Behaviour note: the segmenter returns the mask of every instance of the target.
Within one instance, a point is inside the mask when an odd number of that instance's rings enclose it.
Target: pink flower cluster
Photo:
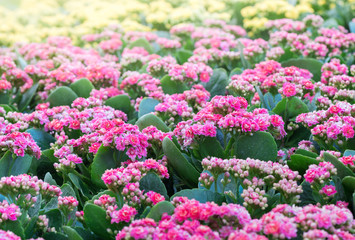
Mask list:
[[[351,229],[354,226],[353,217],[349,210],[332,205],[325,206],[321,208],[313,205],[302,207],[291,206],[285,204],[276,206],[271,212],[265,214],[259,219],[252,219],[246,210],[242,207],[238,205],[232,204],[218,206],[214,203],[200,203],[195,200],[189,200],[184,197],[177,197],[173,199],[173,203],[177,205],[172,216],[165,215],[158,223],[148,218],[133,221],[129,226],[125,227],[117,234],[116,239],[144,239],[148,238],[157,239],[226,239],[230,240],[239,239],[267,239],[271,238],[280,239],[291,239],[297,237],[297,234],[303,232],[303,237],[313,239],[320,234],[328,237],[332,236],[336,239],[352,239]]]
[[[147,67],[147,71],[151,76],[156,77],[161,77],[169,73],[170,69],[176,64],[176,59],[170,56],[166,56],[161,58],[155,59],[149,62]]]
[[[77,207],[79,202],[78,203],[77,199],[72,196],[63,196],[65,197],[59,196],[58,199],[58,208],[62,210],[63,212],[67,213],[72,211]]]
[[[281,117],[277,115],[269,115],[267,109],[262,109],[258,108],[253,110],[253,112],[249,112],[246,110],[248,103],[246,99],[242,97],[234,97],[229,95],[227,96],[216,96],[206,103],[203,109],[200,110],[193,118],[193,120],[183,121],[179,122],[173,132],[178,139],[179,143],[184,147],[190,146],[198,142],[200,136],[210,137],[214,137],[218,128],[225,132],[229,132],[234,135],[241,134],[251,134],[258,131],[268,131],[278,139],[283,138],[286,134],[284,127],[284,123]]]
[[[200,81],[203,82],[208,82],[213,72],[212,68],[203,63],[196,63],[198,64],[190,63],[185,63],[182,65],[177,65],[179,64],[172,65],[170,71],[169,70],[169,75],[173,81],[179,81],[189,83],[189,84]]]
[[[21,212],[20,208],[16,205],[12,203],[13,204],[9,204],[6,200],[2,200],[4,201],[0,202],[0,224],[7,220],[11,221],[15,221],[21,216]]]
[[[299,114],[296,118],[296,122],[301,124],[310,129],[314,139],[321,144],[322,147],[335,143],[342,148],[346,148],[346,143],[348,139],[354,138],[355,130],[355,120],[354,116],[355,110],[355,105],[347,102],[339,101],[335,104],[331,104],[327,110],[320,110],[312,112]]]
[[[134,162],[129,164],[125,167],[121,167],[116,169],[112,169],[106,170],[102,177],[103,181],[109,189],[115,192],[122,194],[126,202],[131,206],[136,207],[143,203],[145,203],[149,205],[157,203],[158,199],[162,197],[158,195],[151,196],[155,194],[151,192],[144,193],[139,187],[139,181],[150,171],[154,172],[162,178],[168,178],[169,176],[168,171],[166,167],[163,162],[159,162],[153,159],[148,159],[143,162]]]
[[[55,185],[51,185],[36,177],[32,177],[26,174],[16,176],[4,177],[0,178],[0,193],[5,196],[9,194],[16,195],[20,195],[18,194],[24,195],[31,194],[32,196],[36,196],[41,193],[44,198],[48,199],[62,195],[61,194],[61,189]]]
[[[220,183],[217,181],[219,174],[225,177],[220,181],[223,186],[223,191],[230,182],[239,182],[243,188],[241,195],[244,200],[243,205],[250,210],[255,207],[264,209],[268,206],[267,202],[266,193],[267,190],[272,188],[279,192],[287,203],[293,203],[298,202],[300,195],[303,191],[301,186],[299,186],[297,182],[301,177],[296,171],[293,171],[286,166],[279,163],[268,161],[269,162],[247,158],[246,160],[240,159],[222,159],[214,157],[203,159],[201,163],[204,170],[209,172],[212,176],[212,178],[205,172],[201,173],[200,180],[201,185],[209,189],[210,189],[213,182],[217,190],[216,184]],[[235,200],[238,193],[230,191],[226,193]]]
[[[333,175],[336,175],[337,171],[336,169],[331,163],[327,162],[320,162],[319,165],[315,165],[315,164],[310,165],[304,176],[305,180],[310,183],[318,183],[322,184],[327,180]]]
[[[350,156],[344,156],[340,158],[339,157],[339,161],[340,161],[345,165],[347,166],[354,171],[355,169],[355,156],[354,156],[348,155]]]
[[[150,75],[145,73],[141,74],[139,72],[129,71],[123,75],[122,83],[121,81],[120,88],[122,89],[127,93],[133,98],[142,97],[150,97],[154,98],[159,99],[163,98],[164,94],[162,89],[160,85],[160,80],[156,78],[154,78]]]
[[[17,236],[17,235],[10,231],[8,231],[0,230],[0,238],[4,240],[21,240],[21,237]]]
[[[337,29],[333,28],[323,28],[321,27],[324,20],[319,15],[309,15],[304,17],[302,21],[296,21],[289,19],[270,20],[265,26],[271,30],[269,43],[273,46],[280,46],[284,48],[291,48],[291,51],[301,54],[306,57],[313,57],[323,59],[329,56],[331,57],[339,54],[343,52],[351,52],[355,45],[354,46],[355,33],[348,33],[342,26]]]
[[[111,223],[129,222],[133,219],[136,214],[138,213],[136,209],[126,205],[124,205],[121,209],[113,211],[110,214],[111,219]]]
[[[311,99],[315,94],[315,85],[311,79],[313,75],[307,70],[294,67],[288,67],[282,68],[280,63],[272,60],[258,63],[254,69],[250,69],[243,71],[243,73],[239,75],[234,75],[230,78],[232,80],[228,86],[228,88],[232,93],[244,96],[250,99],[255,93],[255,87],[260,87],[265,92],[269,92],[274,95],[279,93],[286,97],[298,96],[298,97]]]
[[[180,237],[178,239],[221,239],[219,232],[223,235],[223,238],[227,237],[230,232],[235,228],[239,228],[244,226],[250,222],[251,218],[247,211],[239,205],[233,204],[219,206],[214,203],[201,203],[195,200],[189,200],[186,198],[177,197],[172,201],[180,203],[175,209],[173,216],[163,216],[162,220],[157,224],[149,219],[134,220],[129,226],[122,229],[115,238],[118,239],[130,239],[131,236],[134,239],[145,239],[149,233],[150,238],[168,239]]]
[[[33,139],[31,135],[29,133],[25,132],[19,132],[15,131],[10,133],[5,133],[5,135],[0,134],[0,147],[1,151],[4,151],[9,150],[18,156],[24,157],[26,153],[27,154],[32,155],[39,159],[41,155],[41,151],[39,147]]]

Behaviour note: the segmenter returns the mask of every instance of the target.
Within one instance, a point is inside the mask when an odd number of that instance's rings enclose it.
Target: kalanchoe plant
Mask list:
[[[80,40],[62,36],[52,36],[39,43],[20,43],[0,51],[0,238],[9,239],[223,239],[352,239],[355,232],[353,219],[355,190],[354,157],[354,81],[355,69],[353,53],[355,35],[341,27],[331,28],[328,20],[316,15],[306,15],[299,19],[274,19],[277,13],[263,20],[265,38],[254,38],[241,27],[218,19],[181,24],[162,32],[126,32],[116,25],[95,29],[95,33],[83,36]],[[142,14],[145,24],[160,28],[160,24]],[[241,24],[251,8],[235,14]],[[289,6],[280,1],[274,6]],[[253,25],[245,19],[246,28]],[[261,9],[258,16],[266,13]],[[260,3],[253,5],[259,9]]]

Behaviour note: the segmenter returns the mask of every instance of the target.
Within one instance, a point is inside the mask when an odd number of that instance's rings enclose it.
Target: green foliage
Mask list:
[[[160,118],[155,115],[151,113],[147,114],[146,114],[139,118],[136,124],[139,128],[141,130],[149,126],[154,126],[159,130],[163,131],[164,132],[169,132],[170,130],[166,125]]]
[[[218,204],[223,204],[221,203],[225,202],[225,198],[222,194],[205,189],[185,189],[173,195],[171,198],[172,199],[175,197],[181,196],[186,197],[189,199],[194,199],[200,202],[200,203],[213,202],[217,203]]]
[[[71,104],[78,96],[73,90],[68,87],[64,86],[63,86],[56,88],[49,96],[47,99],[47,102],[49,102],[51,107],[67,105],[71,105]]]
[[[9,149],[0,160],[0,177],[9,176],[14,175],[14,176],[26,173],[29,169],[31,165],[33,157],[26,154],[22,158],[21,156],[17,156],[13,154]]]
[[[209,82],[205,83],[202,83],[206,90],[210,92],[212,98],[217,95],[225,95],[227,84],[228,86],[229,80],[228,75],[225,69],[221,68],[217,68],[219,69],[214,69],[213,74],[210,79]]]
[[[234,145],[234,149],[236,154],[238,158],[245,159],[249,157],[250,158],[258,159],[266,161],[275,161],[277,157],[277,146],[275,141],[271,134],[267,132],[257,132],[252,135],[246,135],[239,137]]]
[[[199,172],[195,169],[193,165],[190,164],[171,140],[167,137],[163,140],[162,148],[163,147],[164,154],[167,156],[168,160],[168,164],[172,167],[179,177],[183,180],[185,184],[191,187],[197,186],[199,176],[200,176]]]
[[[166,201],[162,201],[153,206],[150,211],[147,215],[147,218],[151,218],[155,220],[156,222],[160,221],[161,217],[162,217],[163,213],[167,213],[168,215],[172,215],[174,212],[174,207],[170,202]]]
[[[85,78],[81,78],[83,79],[80,79],[71,84],[70,87],[77,95],[79,97],[87,98],[91,96],[90,95],[91,92],[94,88],[93,84],[87,79]]]

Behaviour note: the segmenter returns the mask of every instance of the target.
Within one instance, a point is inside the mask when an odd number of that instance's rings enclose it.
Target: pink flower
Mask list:
[[[342,127],[342,132],[345,137],[349,139],[349,138],[353,138],[354,136],[354,132],[355,134],[353,127],[349,125],[346,125]]]
[[[318,226],[321,228],[325,228],[326,229],[330,227],[331,225],[332,227],[332,222],[331,218],[328,214],[324,213],[320,213],[317,217]]]
[[[153,191],[151,191],[147,192],[147,194],[148,198],[152,201],[153,205],[154,205],[160,202],[165,200],[165,197],[162,195]]]
[[[278,234],[280,231],[280,226],[281,222],[280,224],[279,222],[275,220],[276,221],[272,221],[266,225],[264,229],[264,233],[267,235]]]
[[[123,221],[126,222],[130,222],[133,217],[137,214],[137,210],[134,208],[130,207],[126,205],[124,205],[120,210],[116,211],[114,211],[110,214],[111,218],[111,223],[118,223]]]
[[[89,152],[92,153],[96,154],[101,145],[101,143],[93,143],[89,148]]]
[[[296,85],[291,83],[286,82],[283,86],[282,91],[282,92],[286,97],[290,97],[295,96],[297,92],[296,91]]]
[[[200,74],[200,78],[201,82],[208,82],[210,80],[210,76],[208,72],[203,72]]]
[[[354,166],[355,158],[355,156],[354,156],[348,155],[350,156],[345,156],[338,159],[345,165],[349,165]]]
[[[348,208],[346,207],[350,204],[344,201],[337,201],[336,204],[337,207],[342,208]]]
[[[328,196],[328,197],[332,196],[337,193],[335,186],[331,185],[327,185],[323,187],[320,191],[321,194],[324,194]]]

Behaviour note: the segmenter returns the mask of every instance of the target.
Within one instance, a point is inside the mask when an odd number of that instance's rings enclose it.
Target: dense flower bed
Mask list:
[[[251,32],[253,11],[260,9],[276,12],[264,1],[254,1],[242,9],[246,28],[218,19],[211,20],[209,14],[193,23],[175,24],[167,6],[165,10],[170,20],[155,21],[151,9],[143,11],[148,22],[158,29],[169,29],[163,32],[124,31],[115,24],[104,28],[83,20],[82,25],[91,26],[81,33],[81,25],[62,34],[73,36],[50,36],[42,42],[18,43],[0,50],[0,238],[5,239],[297,239],[354,239],[355,229],[354,211],[355,187],[355,33],[347,30],[355,21],[336,27],[329,27],[328,20],[319,15],[309,14],[301,18],[302,13],[311,12],[315,5],[312,1],[301,1],[290,13],[287,1],[277,1],[274,6],[280,8],[277,17],[258,15],[269,19],[261,28]],[[248,38],[263,31],[268,33],[265,38]],[[223,2],[218,8],[221,15],[230,2]],[[160,9],[174,2],[154,2]],[[80,6],[81,2],[71,3],[64,1],[61,6]],[[147,3],[143,2],[134,11],[145,9]],[[69,21],[83,16],[75,12]],[[184,0],[174,4],[183,8]],[[326,17],[326,6],[320,13]]]
[[[100,32],[105,26],[118,24],[126,31],[168,31],[172,26],[182,23],[191,22],[200,25],[207,19],[216,19],[233,22],[245,27],[250,35],[258,35],[266,29],[265,24],[268,20],[281,18],[298,19],[308,14],[315,13],[330,20],[325,24],[331,27],[339,24],[348,28],[348,24],[354,16],[355,7],[354,0],[297,0],[293,1],[281,0],[202,0],[154,0],[150,1],[142,0],[120,1],[102,0],[78,0],[74,1],[66,0],[1,0],[0,5],[0,15],[2,19],[6,19],[6,24],[0,25],[0,40],[1,44],[11,45],[17,41],[36,42],[41,41],[49,36],[58,35],[71,37],[77,44],[82,44],[81,38],[83,35]]]

